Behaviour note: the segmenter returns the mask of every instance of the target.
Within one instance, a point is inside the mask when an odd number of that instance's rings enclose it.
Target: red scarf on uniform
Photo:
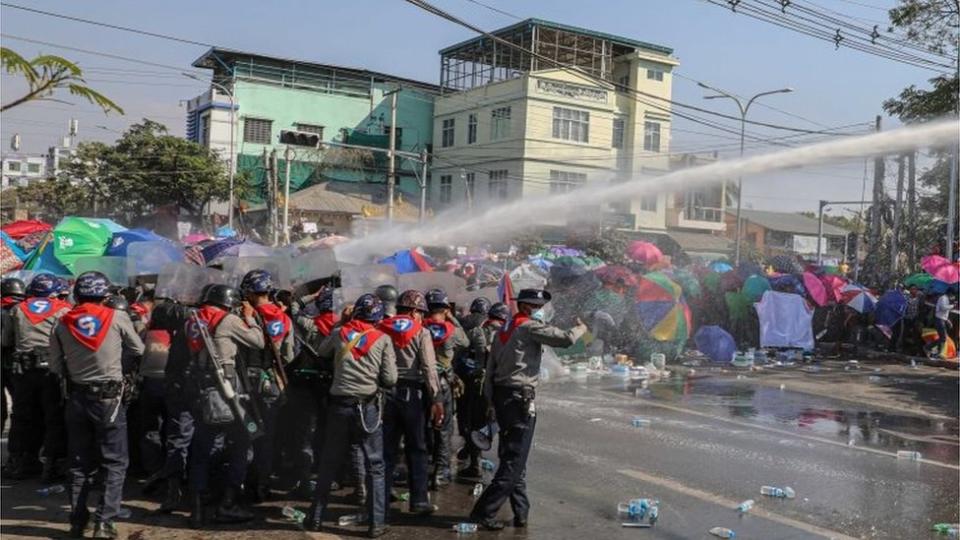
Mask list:
[[[422,323],[408,315],[399,315],[382,321],[379,326],[380,329],[390,336],[396,348],[403,349],[410,345],[419,334],[423,327]]]
[[[0,308],[8,308],[14,306],[20,302],[21,302],[21,299],[14,297],[9,296],[7,297],[0,298]]]
[[[369,322],[357,320],[351,320],[342,326],[339,333],[342,340],[347,343],[353,340],[357,333],[364,334],[350,351],[353,358],[358,361],[368,354],[372,347],[384,334]]]
[[[323,312],[316,316],[313,320],[317,330],[323,337],[329,336],[338,319],[335,313],[331,311],[332,312]]]
[[[209,305],[205,305],[196,311],[196,320],[207,328],[211,336],[215,333],[216,328],[228,312],[220,308]],[[194,317],[190,317],[185,326],[187,342],[191,352],[196,353],[200,352],[205,347],[204,342],[199,329],[196,325]]]
[[[28,319],[32,325],[36,325],[59,312],[65,308],[70,310],[71,306],[68,302],[55,298],[37,297],[33,297],[25,300],[19,304],[19,308]]]
[[[499,329],[498,336],[499,340],[502,345],[506,344],[510,339],[515,329],[531,319],[529,316],[523,313],[517,313],[512,320],[504,324],[505,325]]]
[[[262,318],[266,333],[274,343],[279,343],[289,334],[291,326],[291,321],[282,308],[274,303],[265,303],[255,308]]]
[[[453,335],[457,327],[447,319],[442,321],[429,321],[425,325],[431,333],[432,341],[435,348],[438,348],[444,345]]]
[[[61,318],[61,324],[64,324],[70,333],[80,344],[94,352],[98,351],[109,331],[115,313],[114,309],[100,304],[86,302],[74,307]]]

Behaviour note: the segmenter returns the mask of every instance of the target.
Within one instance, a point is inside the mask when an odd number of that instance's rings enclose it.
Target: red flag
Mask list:
[[[514,300],[515,296],[512,281],[509,276],[509,272],[505,272],[498,285],[498,294],[500,301],[508,306],[511,313],[516,313],[516,305]]]

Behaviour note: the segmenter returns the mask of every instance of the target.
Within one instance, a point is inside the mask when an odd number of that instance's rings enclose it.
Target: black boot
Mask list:
[[[42,484],[48,485],[64,479],[65,475],[63,471],[63,462],[60,460],[46,459],[43,464],[40,480]]]
[[[315,532],[322,532],[322,519],[324,512],[324,508],[315,501],[311,506],[309,511],[303,523],[303,526],[306,531]]]
[[[204,510],[204,503],[201,494],[197,493],[193,493],[191,496],[191,512],[189,522],[190,527],[194,529],[201,529],[204,525],[204,518],[203,514]]]
[[[145,495],[152,495],[157,490],[164,479],[164,472],[162,469],[150,475],[145,481],[140,491]]]
[[[251,512],[241,507],[238,501],[238,491],[235,486],[229,485],[224,488],[220,504],[216,510],[216,520],[221,523],[239,523],[251,520],[255,517]]]
[[[165,497],[158,510],[159,513],[168,514],[176,510],[180,505],[182,497],[181,480],[179,477],[175,476],[167,479],[167,487]]]
[[[83,538],[89,524],[90,514],[86,508],[83,508],[81,512],[71,513],[70,518],[70,525],[69,538]]]

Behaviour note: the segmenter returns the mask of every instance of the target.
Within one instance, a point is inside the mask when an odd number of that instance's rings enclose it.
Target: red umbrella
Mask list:
[[[37,232],[46,232],[53,228],[50,224],[37,220],[18,220],[3,226],[1,230],[15,240],[16,240]]]
[[[605,284],[614,285],[623,285],[629,287],[633,287],[637,285],[637,278],[628,268],[618,265],[610,265],[597,269],[595,272],[596,277]]]
[[[944,282],[948,284],[955,284],[960,282],[960,262],[952,263],[947,259],[938,255],[931,255],[923,258],[921,264],[922,268],[936,279]]]
[[[847,280],[839,276],[832,274],[824,274],[819,277],[825,289],[828,301],[836,302],[840,302],[843,295],[843,289],[847,286],[848,282]]]
[[[660,262],[663,257],[661,250],[655,245],[649,242],[641,241],[633,241],[627,246],[626,255],[632,260],[649,266]]]
[[[826,289],[823,284],[817,276],[810,272],[804,272],[802,276],[804,286],[809,296],[817,305],[822,306],[826,305],[828,297]]]

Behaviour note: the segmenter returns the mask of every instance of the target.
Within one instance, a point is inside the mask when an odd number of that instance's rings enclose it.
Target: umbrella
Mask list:
[[[902,292],[891,290],[883,294],[877,302],[874,311],[874,321],[877,327],[889,337],[892,327],[904,316],[906,309],[907,301]]]
[[[931,255],[923,258],[921,262],[921,267],[928,273],[938,280],[947,283],[948,285],[960,282],[960,262],[956,263],[952,263],[947,259],[941,256],[935,255]]]
[[[580,277],[584,275],[588,272],[585,262],[580,257],[562,256],[556,259],[553,265],[550,269],[550,278],[562,280]]]
[[[182,242],[186,245],[196,244],[212,239],[209,235],[202,233],[193,233],[183,237]]]
[[[801,279],[794,275],[789,274],[769,278],[772,289],[776,291],[804,295],[806,291],[802,282]]]
[[[841,300],[842,290],[848,283],[846,279],[838,275],[826,273],[818,277],[819,278],[826,292],[828,301],[833,302],[838,302]]]
[[[628,246],[626,250],[627,257],[634,261],[648,266],[654,264],[658,263],[662,260],[663,255],[660,249],[652,243],[643,241],[632,241]]]
[[[764,274],[763,268],[758,264],[748,261],[743,261],[736,269],[737,274],[744,280],[753,275],[760,275]]]
[[[817,276],[811,272],[804,272],[802,275],[803,284],[809,296],[817,305],[822,306],[826,305],[828,302],[828,297],[827,292],[823,284]]]
[[[777,272],[784,274],[798,274],[803,271],[792,257],[785,255],[777,255],[772,257],[768,260],[768,264]]]
[[[652,272],[640,278],[635,294],[636,309],[639,316],[640,323],[652,339],[663,342],[667,341],[684,342],[689,337],[691,312],[683,300],[681,287],[663,274],[658,272]]]
[[[151,231],[144,229],[130,229],[125,231],[113,233],[111,243],[103,255],[125,257],[127,254],[127,250],[130,244],[134,242],[153,241],[166,241],[167,239]]]
[[[0,273],[5,274],[22,267],[26,256],[13,240],[4,232],[0,231]]]
[[[704,326],[698,330],[694,337],[694,341],[698,350],[715,362],[731,362],[736,349],[736,345],[732,336],[725,330],[718,326]]]
[[[69,270],[73,272],[75,262],[79,257],[96,256],[103,255],[112,238],[113,228],[120,226],[109,220],[74,217],[67,217],[62,219],[53,231],[53,252],[57,259]]]
[[[681,286],[685,298],[699,298],[702,293],[700,282],[692,272],[684,268],[674,268],[668,275]]]
[[[841,291],[840,302],[848,306],[861,314],[866,314],[873,311],[877,302],[877,298],[862,285],[852,283],[843,287]]]
[[[202,255],[204,260],[208,263],[221,256],[224,256],[226,251],[230,248],[238,245],[242,243],[241,239],[234,238],[230,238],[212,242],[202,247]]]
[[[632,287],[637,285],[637,279],[633,273],[627,268],[621,265],[612,265],[600,268],[595,271],[596,277],[603,283],[609,285],[622,285],[628,287]]]
[[[769,281],[765,276],[755,274],[747,278],[744,283],[741,292],[747,296],[753,302],[759,301],[765,291],[772,289]]]
[[[733,266],[725,261],[714,261],[709,264],[710,270],[717,273],[724,273],[729,272],[733,270]]]
[[[907,287],[916,286],[921,289],[927,289],[932,281],[934,281],[934,276],[924,272],[919,272],[907,277],[903,282],[904,286]]]
[[[944,359],[957,359],[957,348],[955,343],[952,338],[948,335],[945,342],[942,347],[942,350],[936,351]],[[927,348],[937,342],[938,338],[938,334],[936,330],[932,328],[923,328],[921,334],[921,338]]]
[[[421,272],[432,272],[435,264],[425,255],[415,250],[404,250],[394,253],[392,256],[384,258],[378,261],[379,264],[391,264],[395,267],[398,274]]]
[[[222,226],[217,228],[215,232],[215,236],[222,238],[228,238],[237,236],[236,230],[231,227],[227,226]]]
[[[2,231],[14,240],[18,240],[26,236],[39,232],[46,232],[51,230],[52,226],[42,221],[34,220],[18,220],[3,226]]]

